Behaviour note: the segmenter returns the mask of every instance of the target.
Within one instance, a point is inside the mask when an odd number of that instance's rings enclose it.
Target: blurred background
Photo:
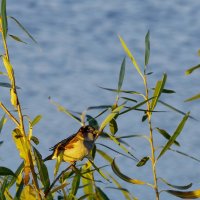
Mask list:
[[[199,92],[199,71],[189,76],[184,75],[185,70],[199,63],[197,52],[200,46],[200,30],[199,13],[200,5],[198,1],[174,0],[163,1],[159,0],[147,0],[143,1],[137,0],[100,0],[93,1],[53,0],[44,1],[26,0],[11,1],[7,0],[7,14],[18,19],[34,37],[38,41],[38,45],[33,44],[31,40],[20,30],[16,24],[9,20],[9,33],[16,35],[28,42],[27,46],[9,39],[9,46],[11,61],[14,66],[17,84],[21,88],[19,94],[24,113],[28,115],[33,119],[36,115],[40,114],[44,117],[35,128],[34,133],[40,140],[38,148],[44,157],[49,154],[48,149],[60,140],[79,130],[79,124],[64,114],[57,111],[56,107],[50,103],[48,97],[69,109],[81,112],[85,110],[88,106],[92,106],[112,104],[115,99],[115,94],[102,90],[97,86],[116,88],[121,63],[125,55],[118,38],[118,34],[122,36],[141,67],[144,65],[144,38],[148,30],[150,30],[151,52],[149,70],[154,72],[150,77],[149,87],[154,87],[157,80],[161,78],[164,71],[168,76],[166,88],[176,90],[175,94],[161,96],[162,100],[185,112],[191,111],[191,115],[199,120],[199,101],[184,104],[184,100]],[[200,163],[186,157],[168,151],[158,163],[158,174],[174,185],[185,185],[193,182],[193,189],[200,188]],[[178,140],[181,145],[179,150],[200,159],[199,152],[199,122],[189,119],[183,131]],[[1,165],[14,168],[19,165],[20,161],[11,138],[11,132],[14,127],[13,123],[7,123],[0,136],[4,143],[0,150]],[[133,111],[119,120],[119,135],[138,134],[148,134],[148,129],[141,121],[143,113]],[[153,125],[167,130],[171,135],[182,118],[180,114],[175,113],[160,105],[158,108],[169,112],[154,114]],[[152,181],[150,163],[138,170],[135,162],[118,156],[117,163],[124,162],[120,167],[121,171],[131,177],[148,181]],[[123,89],[132,90],[143,92],[142,82],[131,62],[127,59],[125,79]],[[140,199],[154,199],[154,193],[148,188],[132,185],[122,181],[122,185]],[[133,153],[139,157],[146,156],[149,151],[148,143],[140,139],[129,139],[130,144],[134,147]],[[0,98],[7,106],[9,90],[1,87]],[[157,146],[163,145],[167,142],[155,132]],[[111,199],[119,199],[120,193],[107,190]],[[165,193],[161,193],[161,200],[177,199]],[[53,168],[55,162],[51,161],[47,165]],[[167,189],[161,182],[161,188]]]

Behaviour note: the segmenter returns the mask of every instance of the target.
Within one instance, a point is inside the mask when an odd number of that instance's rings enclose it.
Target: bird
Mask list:
[[[62,155],[62,160],[63,162],[76,163],[76,161],[80,161],[82,160],[89,155],[90,151],[93,149],[94,143],[98,135],[98,131],[90,125],[86,125],[88,126],[82,126],[78,131],[78,132],[59,142],[48,150],[53,151],[53,153],[46,157],[43,161],[44,162],[50,160],[57,159],[59,155],[63,154]]]

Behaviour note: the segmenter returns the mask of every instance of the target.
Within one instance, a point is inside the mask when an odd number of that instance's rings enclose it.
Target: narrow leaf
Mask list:
[[[200,198],[200,189],[197,190],[184,192],[180,191],[172,190],[163,190],[166,192],[177,197],[184,199],[195,199]]]
[[[145,66],[147,66],[149,61],[150,53],[150,31],[148,31],[145,37]]]
[[[11,170],[9,168],[0,166],[0,176],[5,176],[9,175],[14,176],[16,177],[15,173]]]
[[[161,94],[165,84],[167,77],[166,73],[165,75],[164,73],[163,76],[162,80],[159,80],[156,84],[155,90],[153,96],[156,98],[153,98],[151,103],[151,107],[150,107],[152,111],[153,111],[157,104],[159,98]]]
[[[6,117],[5,119],[5,114],[4,114],[0,121],[0,135],[4,124],[6,123],[7,119]]]
[[[26,44],[28,44],[22,40],[18,37],[14,35],[10,34],[8,35],[14,40],[18,42],[20,42]]]
[[[157,127],[156,130],[164,137],[168,140],[170,140],[171,136],[168,132],[163,129],[161,129]],[[175,145],[180,146],[180,145],[175,139],[174,143]]]
[[[10,83],[0,82],[0,85],[1,87],[12,88],[12,85]],[[22,89],[20,87],[16,86],[16,89]]]
[[[143,157],[137,164],[136,166],[139,167],[144,166],[147,162],[149,159],[149,157]]]
[[[72,186],[71,190],[70,195],[75,196],[77,192],[80,185],[80,177],[82,177],[78,174],[77,173],[74,177],[73,181],[72,182]]]
[[[119,92],[121,89],[123,83],[125,72],[126,59],[124,58],[122,62],[119,76],[118,87],[118,95],[119,93]]]
[[[131,60],[134,66],[138,72],[141,77],[144,78],[142,73],[139,67],[139,66],[136,61],[132,54],[128,48],[125,42],[122,38],[123,37],[119,36],[120,41],[123,48],[127,55]]]
[[[25,28],[17,19],[11,16],[8,17],[11,19],[22,29],[33,42],[37,44],[37,42],[33,37]]]
[[[7,19],[6,6],[6,0],[2,0],[1,3],[1,22],[3,31],[4,41],[6,39],[8,27]]]
[[[109,200],[108,196],[102,191],[104,190],[102,190],[98,187],[96,187],[96,198],[99,200]]]
[[[114,118],[110,121],[109,125],[110,131],[114,136],[118,130],[118,126],[116,120]]]
[[[185,71],[185,75],[189,75],[190,74],[197,69],[199,69],[200,68],[200,64],[199,64],[195,66],[190,68],[191,69],[189,69]]]
[[[158,178],[167,185],[175,189],[182,190],[186,190],[192,187],[192,183],[188,184],[189,185],[179,186],[171,184],[164,179],[162,178]]]
[[[122,105],[118,107],[113,110],[104,120],[101,124],[99,130],[100,132],[103,131],[103,130],[106,126],[115,116],[119,114],[120,110],[123,109],[124,105]]]
[[[121,173],[121,172],[115,162],[115,160],[114,158],[111,166],[114,173],[120,178],[125,181],[133,184],[137,184],[141,185],[146,184],[146,183],[140,180],[134,179],[131,178]]]
[[[41,120],[42,116],[43,115],[40,115],[36,116],[33,120],[31,124],[33,128],[33,126],[34,126]]]
[[[159,155],[157,159],[158,159],[169,149],[176,139],[181,132],[184,127],[185,124],[189,116],[189,113],[187,113],[183,118],[179,124],[173,135],[172,135],[170,139],[163,148]]]
[[[200,93],[198,94],[197,94],[185,100],[185,102],[193,101],[199,99],[200,99]]]

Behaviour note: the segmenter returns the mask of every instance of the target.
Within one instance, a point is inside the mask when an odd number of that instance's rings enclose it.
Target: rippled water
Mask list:
[[[48,100],[49,96],[67,108],[77,111],[83,111],[89,106],[113,103],[115,96],[98,88],[97,85],[114,88],[117,84],[119,69],[124,53],[117,36],[119,34],[123,37],[139,63],[142,67],[144,61],[144,37],[147,31],[151,31],[151,56],[149,68],[154,72],[151,78],[150,87],[154,87],[155,82],[161,77],[164,71],[168,74],[167,88],[174,89],[177,93],[169,96],[165,95],[161,98],[167,102],[186,112],[191,110],[194,117],[198,118],[199,107],[198,102],[183,104],[183,100],[199,92],[198,85],[199,81],[198,72],[188,77],[183,74],[186,69],[199,63],[197,52],[200,46],[199,11],[200,5],[198,1],[175,0],[161,1],[157,0],[151,1],[128,0],[124,1],[117,0],[113,1],[92,1],[50,0],[48,1],[19,0],[14,2],[8,1],[8,14],[17,18],[31,33],[37,40],[39,45],[24,45],[13,42],[9,43],[11,59],[14,66],[18,85],[22,88],[19,93],[25,113],[33,117],[42,113],[43,118],[34,131],[40,140],[39,150],[46,156],[49,147],[59,140],[64,138],[78,129],[78,124],[64,114],[57,112],[55,107]],[[200,187],[200,178],[199,163],[184,157],[170,152],[163,156],[158,165],[158,174],[173,184],[186,184],[193,182],[193,189]],[[181,150],[199,158],[199,135],[198,128],[199,122],[190,120],[179,139],[182,145]],[[119,134],[146,133],[147,129],[140,121],[142,114],[134,112],[120,120],[120,127]],[[3,132],[4,147],[0,148],[0,152],[3,165],[10,166],[18,165],[17,156],[12,147],[13,143],[9,142],[11,128],[8,122]],[[156,114],[154,123],[161,128],[165,128],[172,134],[181,118],[180,114],[168,113]],[[123,160],[122,171],[136,178],[151,181],[151,170],[148,170],[149,165],[138,170],[133,162]],[[127,64],[126,78],[123,88],[142,91],[142,83],[129,60]],[[127,184],[122,181],[123,185],[141,199],[154,199],[154,194],[148,189]],[[132,139],[131,141],[138,156],[146,156],[148,149],[145,142],[138,139]],[[28,40],[13,22],[9,21],[10,33],[15,34],[26,40]],[[6,96],[7,90],[2,88],[1,101],[8,101]],[[161,193],[161,199],[174,199],[170,195]],[[111,199],[116,199],[118,194],[106,189],[111,195]],[[159,145],[163,145],[166,143],[158,137]],[[120,164],[121,157],[117,160]]]

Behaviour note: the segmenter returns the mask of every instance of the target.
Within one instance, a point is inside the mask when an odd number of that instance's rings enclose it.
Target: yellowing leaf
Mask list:
[[[165,190],[165,192],[167,192],[173,195],[183,199],[195,199],[200,198],[200,189],[197,190],[184,192],[180,191],[172,190]]]
[[[131,60],[136,69],[142,78],[144,78],[142,73],[139,67],[139,66],[136,61],[132,54],[128,48],[125,42],[120,35],[119,38],[122,46],[124,49],[124,50],[128,56]]]
[[[7,56],[3,56],[2,59],[3,59],[3,63],[6,69],[8,76],[8,77],[11,82],[12,87],[14,84],[15,86],[14,78],[14,74],[12,66],[6,57]]]
[[[26,155],[25,146],[24,142],[22,138],[23,137],[20,130],[16,128],[16,129],[13,130],[12,136],[16,146],[20,154],[20,157],[25,160],[26,160]]]
[[[20,200],[36,200],[37,198],[36,192],[32,186],[30,185],[28,185],[24,187],[20,197]]]
[[[114,159],[111,166],[112,166],[112,169],[115,174],[120,178],[125,181],[133,184],[137,184],[141,185],[146,184],[146,183],[140,180],[134,179],[131,178],[121,173],[121,172],[115,162],[115,159]]]
[[[11,87],[10,94],[11,99],[11,103],[15,108],[18,104],[18,100],[17,95],[14,89],[12,88]]]

